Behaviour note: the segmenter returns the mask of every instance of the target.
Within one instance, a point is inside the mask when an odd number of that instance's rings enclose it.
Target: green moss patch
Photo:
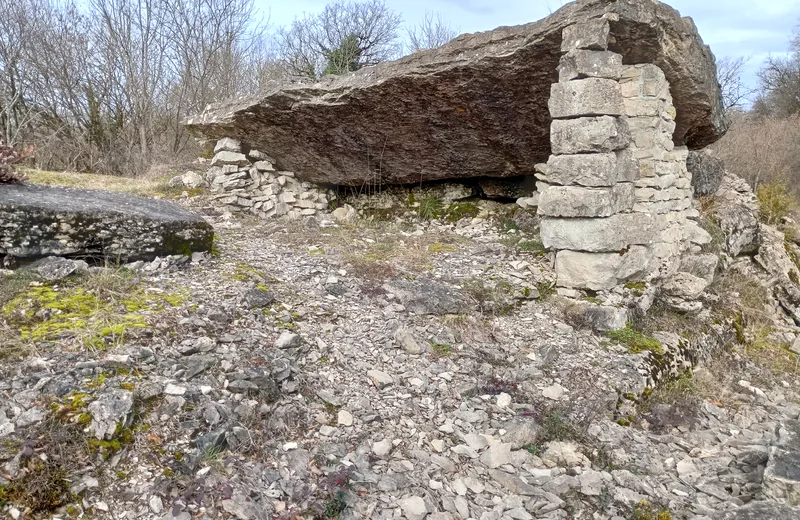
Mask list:
[[[648,336],[634,328],[629,322],[625,328],[611,331],[607,333],[610,339],[614,340],[626,346],[632,354],[638,354],[644,352],[651,352],[657,355],[663,355],[663,348],[661,343],[655,338]]]
[[[71,286],[32,285],[25,288],[0,308],[0,314],[16,331],[22,340],[37,342],[76,338],[84,347],[102,349],[120,342],[130,331],[147,327],[145,315],[161,310],[166,306],[176,306],[183,303],[184,297],[177,294],[145,292],[132,278],[123,275],[116,279],[107,274],[75,280]]]

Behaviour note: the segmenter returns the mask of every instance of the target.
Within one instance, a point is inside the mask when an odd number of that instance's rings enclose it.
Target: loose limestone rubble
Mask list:
[[[219,216],[213,221],[220,236],[221,257],[141,274],[147,293],[167,287],[191,287],[184,303],[148,320],[149,329],[131,333],[111,350],[66,349],[69,337],[54,345],[38,341],[36,353],[21,361],[0,361],[0,487],[23,481],[43,455],[57,453],[58,444],[31,442],[61,426],[95,451],[70,451],[68,510],[80,513],[112,511],[149,520],[292,517],[308,520],[334,510],[343,518],[493,519],[498,520],[632,519],[636,510],[657,515],[665,507],[675,520],[794,520],[798,510],[771,497],[775,474],[784,490],[795,485],[773,467],[771,452],[795,445],[784,433],[800,416],[796,375],[769,386],[754,382],[751,364],[743,360],[720,401],[655,405],[634,426],[620,424],[653,381],[646,353],[635,354],[601,336],[569,326],[552,300],[522,298],[508,314],[481,314],[469,300],[450,316],[417,307],[444,285],[453,293],[475,277],[520,289],[531,282],[550,283],[555,277],[548,259],[502,245],[509,235],[497,226],[420,221],[402,230],[365,224],[336,240],[330,233],[350,230],[330,224],[317,228],[285,218],[271,225],[271,234],[250,219]],[[422,271],[404,271],[377,288],[345,258],[348,250],[414,239],[456,243],[454,251],[432,254]],[[580,424],[584,435],[577,441],[551,423],[553,415]],[[267,285],[271,296],[253,305],[252,289]],[[1,512],[13,517],[24,510],[16,496]],[[659,333],[666,349],[681,337]],[[692,422],[675,421],[675,408],[686,411]],[[316,244],[324,254],[308,255],[309,244]]]
[[[662,70],[673,88],[672,97],[677,113],[671,139],[679,146],[701,148],[716,141],[726,130],[712,54],[698,34],[693,22],[665,4],[648,0],[583,0],[568,4],[539,22],[458,37],[444,46],[340,76],[327,76],[317,81],[272,84],[265,93],[209,106],[203,113],[186,121],[190,131],[210,143],[232,136],[272,155],[282,167],[295,172],[300,180],[349,186],[407,184],[444,179],[533,175],[536,164],[546,161],[551,152],[551,117],[548,108],[552,82],[561,79],[553,94],[563,94],[559,105],[551,105],[555,117],[569,110],[573,93],[594,120],[591,128],[562,121],[553,125],[552,132],[583,133],[589,131],[600,140],[592,146],[605,148],[604,142],[623,139],[625,135],[612,136],[608,131],[625,132],[607,114],[622,114],[616,81],[622,64],[652,64]],[[580,50],[567,57],[557,73],[561,45]],[[553,149],[554,154],[579,153]],[[593,27],[601,27],[600,39]]]
[[[24,184],[0,186],[0,255],[24,259],[34,259],[50,255],[61,256],[69,255],[102,258],[113,258],[124,261],[151,260],[159,256],[186,255],[196,251],[211,251],[214,230],[202,217],[173,203],[110,192]]]

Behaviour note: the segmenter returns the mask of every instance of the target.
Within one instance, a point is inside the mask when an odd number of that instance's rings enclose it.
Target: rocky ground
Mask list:
[[[552,288],[551,260],[535,236],[535,220],[524,211],[491,217],[445,221],[334,222],[331,217],[301,221],[256,222],[207,211],[218,235],[214,255],[167,259],[120,268],[91,268],[80,264],[13,272],[0,276],[0,336],[5,344],[0,365],[0,507],[11,518],[265,519],[270,518],[591,519],[646,520],[735,518],[724,513],[763,507],[761,515],[736,518],[800,518],[795,511],[772,512],[763,479],[771,451],[788,440],[800,412],[796,359],[781,353],[766,365],[752,349],[727,344],[707,367],[648,389],[647,359],[658,352],[647,334],[629,329],[603,336],[568,325],[564,304]]]

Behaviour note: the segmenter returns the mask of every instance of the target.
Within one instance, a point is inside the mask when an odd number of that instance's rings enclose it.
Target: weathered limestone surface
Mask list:
[[[623,102],[617,81],[603,78],[587,78],[570,81],[556,83],[552,85],[549,103],[549,109],[552,117],[557,118],[606,115],[621,115],[623,111]]]
[[[753,501],[744,506],[725,512],[718,513],[712,520],[795,520],[800,519],[800,507],[792,507],[778,502],[758,501]]]
[[[575,119],[553,120],[551,127],[552,152],[557,154],[605,153],[623,149],[629,145],[631,137],[629,128],[626,119],[606,115],[598,117],[583,117]]]
[[[618,182],[633,181],[637,179],[639,174],[638,165],[632,155],[628,150],[599,154],[584,154],[551,156],[543,172],[536,177],[547,183],[562,185],[577,185],[590,187],[601,186],[613,186]]]
[[[250,146],[270,151],[282,169],[296,172],[300,180],[350,185],[407,183],[461,177],[531,175],[536,164],[546,161],[551,151],[548,100],[552,83],[557,82],[560,50],[587,49],[599,52],[607,50],[622,56],[625,63],[653,63],[663,70],[672,87],[677,117],[672,139],[678,145],[700,148],[717,140],[726,131],[713,56],[700,37],[692,21],[665,4],[649,0],[582,0],[569,4],[543,20],[529,24],[462,36],[438,49],[422,51],[396,61],[384,63],[343,76],[322,78],[319,82],[276,84],[257,97],[242,98],[212,106],[186,123],[195,134],[210,141],[234,135]],[[565,61],[561,73],[571,78],[614,76],[619,59],[608,56],[601,71],[577,53],[574,62]],[[590,29],[597,24],[602,34]]]
[[[649,245],[654,239],[654,231],[651,216],[640,213],[622,213],[605,218],[543,219],[540,226],[542,240],[545,247],[559,250],[566,249],[575,251],[598,252],[615,252],[623,250],[632,245]]]
[[[565,55],[562,59],[558,68],[559,74],[559,82],[566,82],[574,79],[589,78],[604,78],[618,80],[620,77],[622,69],[622,55],[608,51],[591,51],[583,49],[574,49]]]
[[[646,273],[651,258],[645,246],[633,246],[625,254],[613,253],[588,253],[566,250],[558,252],[556,258],[556,267],[559,279],[559,284],[568,287],[580,287],[596,291],[612,289],[620,283],[639,277]]]
[[[118,257],[123,260],[149,259],[160,256],[211,250],[214,230],[202,217],[167,201],[142,198],[118,193],[24,184],[0,186],[0,255],[8,254],[16,257],[33,258],[49,255],[76,255]]]
[[[788,420],[780,426],[777,446],[772,447],[770,451],[770,458],[764,473],[763,489],[766,496],[776,500],[784,501],[791,505],[800,506],[800,420]]]
[[[540,189],[539,207],[538,214],[543,215],[561,217],[605,217],[632,209],[634,202],[634,183],[619,183],[612,187],[589,188],[578,186],[550,186],[546,189]]]

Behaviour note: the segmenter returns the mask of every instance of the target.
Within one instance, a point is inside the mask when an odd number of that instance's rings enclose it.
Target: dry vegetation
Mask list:
[[[466,239],[457,235],[442,233],[427,233],[418,236],[410,234],[411,228],[408,223],[378,220],[359,220],[352,223],[340,225],[336,227],[293,230],[301,223],[289,223],[290,229],[284,237],[292,246],[308,248],[309,254],[338,254],[347,265],[350,271],[359,278],[375,286],[402,272],[420,273],[430,269],[433,256],[452,252],[463,246]]]
[[[182,187],[169,187],[168,182],[174,174],[153,176],[126,177],[70,172],[55,172],[32,169],[23,169],[27,182],[40,185],[59,186],[110,191],[148,197],[174,198],[180,196],[186,189]]]
[[[727,169],[746,179],[754,189],[763,184],[778,183],[789,186],[795,196],[800,196],[800,183],[796,183],[800,172],[800,114],[786,118],[772,117],[760,117],[755,114],[738,113],[733,117],[730,129],[726,136],[714,145],[714,149],[725,162]]]

